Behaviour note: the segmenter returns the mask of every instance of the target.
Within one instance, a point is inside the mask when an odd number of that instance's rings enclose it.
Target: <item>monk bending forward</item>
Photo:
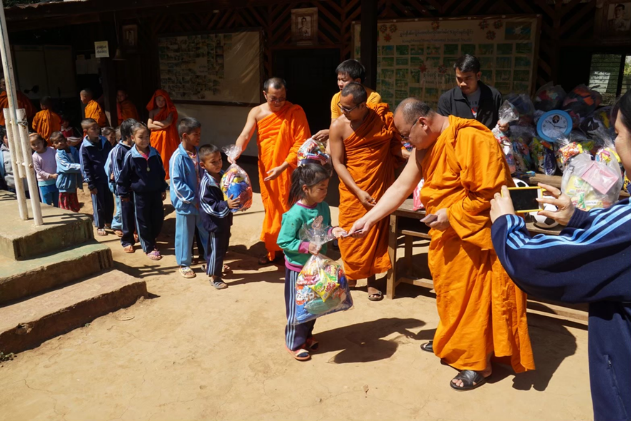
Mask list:
[[[386,104],[367,104],[367,90],[360,84],[352,81],[342,90],[338,106],[343,114],[332,123],[329,134],[332,159],[336,171],[341,181],[340,186],[339,226],[346,230],[350,229],[355,221],[367,213],[382,197],[395,180],[395,167],[403,163],[400,138],[393,124],[393,117]],[[339,240],[339,246],[348,279],[351,286],[359,279],[367,279],[369,300],[376,301],[383,299],[383,293],[373,286],[376,274],[387,272],[391,265],[388,253],[388,221],[384,219],[376,223],[374,229],[363,238],[346,237]]]
[[[265,211],[265,216],[260,239],[265,243],[267,254],[259,259],[259,264],[266,265],[283,256],[277,242],[283,214],[290,209],[287,203],[291,182],[291,174],[297,165],[297,154],[298,150],[305,140],[311,137],[310,131],[306,116],[301,106],[290,103],[286,99],[286,82],[279,78],[271,78],[264,83],[264,94],[266,102],[254,108],[249,112],[245,127],[236,142],[241,151],[245,150],[254,133],[257,132],[258,144],[258,157],[259,179],[262,199]]]
[[[461,371],[449,384],[456,390],[470,390],[484,383],[492,372],[490,356],[508,357],[516,373],[535,369],[528,331],[526,316],[526,295],[514,285],[500,264],[491,241],[490,201],[503,185],[513,185],[509,170],[500,148],[490,131],[480,123],[474,120],[440,116],[419,100],[408,98],[398,106],[394,121],[404,139],[409,139],[415,150],[402,174],[371,211],[355,223],[349,233],[353,234],[359,230],[365,233],[380,220],[398,208],[422,178],[426,181],[420,193],[428,215],[423,221],[430,227],[429,265],[433,278],[440,321],[433,342],[424,344],[421,349],[434,353],[449,365]]]

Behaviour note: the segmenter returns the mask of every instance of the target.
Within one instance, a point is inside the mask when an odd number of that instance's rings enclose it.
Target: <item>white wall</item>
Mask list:
[[[183,104],[176,104],[180,119],[181,117],[192,117],[198,119],[202,124],[202,137],[201,144],[210,143],[220,147],[227,146],[235,143],[237,138],[242,131],[251,108],[247,107],[229,106],[201,105]],[[256,133],[251,140],[243,155],[250,156],[258,156]]]

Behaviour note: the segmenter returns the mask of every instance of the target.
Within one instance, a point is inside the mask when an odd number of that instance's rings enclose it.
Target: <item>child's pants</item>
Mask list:
[[[112,230],[122,230],[123,223],[122,222],[122,208],[120,196],[116,195],[116,185],[110,182],[109,184],[110,191],[114,194],[115,202],[115,212],[112,220],[111,225]]]
[[[295,317],[295,312],[296,308],[295,299],[296,283],[299,273],[288,268],[285,268],[285,303],[287,320],[287,324],[285,330],[286,347],[293,351],[297,350],[303,346],[308,338],[312,337],[313,328],[315,324],[315,320],[295,325],[290,324]]]
[[[70,210],[74,212],[79,212],[80,207],[76,190],[73,192],[59,192],[59,208],[61,209]]]
[[[55,207],[59,207],[59,191],[54,183],[47,185],[39,185],[40,197],[42,203],[54,206]]]
[[[136,212],[134,198],[132,194],[128,201],[121,201],[121,210],[122,230],[123,234],[121,238],[121,244],[123,247],[132,246],[135,244],[134,234],[137,230],[136,223]]]
[[[176,218],[175,245],[176,262],[179,266],[186,267],[190,266],[192,262],[192,249],[193,239],[195,235],[195,228],[197,227],[202,244],[207,244],[208,240],[208,233],[204,228],[199,214],[195,215],[191,214],[186,215],[177,213]]]
[[[138,234],[141,245],[144,252],[148,253],[156,249],[156,239],[160,232],[164,221],[164,214],[163,203],[160,190],[156,192],[142,193],[134,193],[134,199],[136,214],[136,225],[138,230]]]
[[[225,231],[208,233],[208,239],[205,247],[207,267],[207,275],[211,276],[222,277],[224,258],[229,245],[230,234],[230,230]]]
[[[96,185],[97,194],[91,194],[93,209],[94,225],[99,229],[103,229],[106,224],[111,224],[114,211],[114,201],[113,196],[107,184]]]

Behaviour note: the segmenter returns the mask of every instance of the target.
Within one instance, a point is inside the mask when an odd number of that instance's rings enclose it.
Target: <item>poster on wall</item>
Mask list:
[[[174,101],[217,102],[248,104],[258,104],[260,98],[261,76],[261,36],[259,31],[247,31],[245,32],[202,34],[160,37],[158,44],[161,84],[162,89],[166,90]]]
[[[405,98],[412,96],[419,98],[435,108],[441,94],[455,86],[455,76],[453,65],[458,58],[465,54],[475,55],[481,63],[481,79],[484,83],[493,86],[505,95],[511,92],[533,94],[536,75],[536,63],[538,55],[539,21],[538,16],[527,16],[464,18],[433,20],[386,20],[378,22],[377,70],[377,89],[384,101],[394,107]],[[353,31],[353,57],[360,60],[360,23],[355,21]]]

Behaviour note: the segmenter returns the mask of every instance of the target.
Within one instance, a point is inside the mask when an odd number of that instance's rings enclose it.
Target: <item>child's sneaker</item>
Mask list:
[[[224,289],[228,287],[228,285],[220,278],[211,278],[210,281],[211,285],[216,289]]]
[[[195,278],[196,276],[195,272],[189,267],[183,267],[180,267],[179,271],[181,275],[185,278]]]

